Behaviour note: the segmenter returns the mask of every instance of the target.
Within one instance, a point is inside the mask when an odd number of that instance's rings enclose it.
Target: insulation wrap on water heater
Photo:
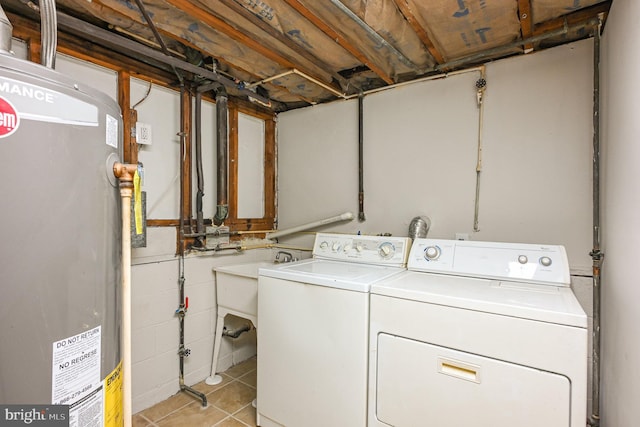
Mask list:
[[[3,200],[0,216],[2,292],[0,305],[0,404],[70,404],[70,425],[114,426],[122,424],[120,323],[121,235],[119,190],[111,168],[121,153],[122,125],[120,110],[116,102],[102,93],[90,89],[50,69],[6,55],[0,55],[0,160],[3,172],[0,188]]]

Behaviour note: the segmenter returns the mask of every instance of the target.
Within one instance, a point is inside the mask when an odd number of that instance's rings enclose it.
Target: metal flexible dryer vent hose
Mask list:
[[[12,36],[13,27],[8,19],[1,6],[0,7],[0,53],[4,53],[6,54],[10,53],[11,48]]]

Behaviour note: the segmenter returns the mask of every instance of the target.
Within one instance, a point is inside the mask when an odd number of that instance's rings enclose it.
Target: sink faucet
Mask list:
[[[279,263],[284,263],[288,262],[297,261],[296,260],[291,253],[284,251],[278,251],[275,258],[275,261]]]

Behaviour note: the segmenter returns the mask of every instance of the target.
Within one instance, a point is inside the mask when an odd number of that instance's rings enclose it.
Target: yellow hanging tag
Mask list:
[[[137,169],[134,175],[134,205],[135,225],[135,229],[136,235],[142,234],[143,225],[142,222],[142,205],[141,182],[141,178]]]

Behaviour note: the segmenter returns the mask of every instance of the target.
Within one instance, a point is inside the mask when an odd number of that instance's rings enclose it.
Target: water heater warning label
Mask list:
[[[2,97],[0,97],[0,138],[6,137],[14,133],[18,129],[19,125],[19,117],[15,108],[9,101]]]
[[[103,427],[103,417],[104,399],[102,382],[100,377],[101,355],[101,325],[92,329],[53,343],[52,372],[52,403],[69,405],[69,427]]]
[[[100,386],[101,382],[100,374],[101,354],[101,326],[53,343],[52,372],[52,404],[66,404],[70,405],[88,395]]]

